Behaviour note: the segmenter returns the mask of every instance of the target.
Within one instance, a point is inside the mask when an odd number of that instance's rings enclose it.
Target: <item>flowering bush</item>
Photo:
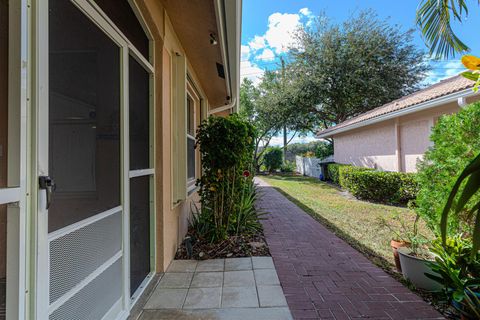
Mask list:
[[[211,116],[201,124],[197,132],[196,146],[200,148],[202,171],[202,176],[196,183],[200,187],[201,205],[201,211],[196,212],[192,221],[192,226],[200,236],[208,238],[211,242],[222,240],[233,234],[254,232],[260,228],[257,215],[254,206],[256,195],[252,172],[252,167],[254,147],[255,130],[253,126],[235,114],[225,118]]]

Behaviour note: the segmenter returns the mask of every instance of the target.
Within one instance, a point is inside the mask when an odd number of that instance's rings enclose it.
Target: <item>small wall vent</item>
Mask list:
[[[217,71],[219,77],[223,79],[225,79],[225,77],[224,66],[222,64],[218,63],[216,63]]]

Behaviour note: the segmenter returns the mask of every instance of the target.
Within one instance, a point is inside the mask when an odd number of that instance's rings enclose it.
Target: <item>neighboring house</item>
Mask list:
[[[165,271],[185,235],[193,201],[198,199],[195,183],[201,172],[199,152],[194,147],[196,126],[210,114],[226,115],[237,110],[239,87],[241,0],[0,0],[0,319],[14,320],[125,319],[156,273]]]
[[[474,93],[472,89],[474,83],[460,76],[454,76],[431,86],[367,112],[330,128],[317,133],[317,139],[334,139],[334,162],[374,168],[386,171],[415,172],[417,163],[431,144],[429,137],[432,127],[440,116],[454,113],[467,104],[480,99],[480,95]]]

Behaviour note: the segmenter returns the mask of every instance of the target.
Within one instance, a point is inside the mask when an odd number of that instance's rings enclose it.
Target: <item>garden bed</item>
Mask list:
[[[189,253],[187,249],[188,240],[183,242],[176,254],[175,259],[195,259],[200,260],[220,258],[248,257],[253,256],[271,256],[262,230],[261,229],[257,234],[251,235],[230,236],[229,238],[218,243],[211,243],[204,239],[197,239],[192,235],[194,230],[190,230],[187,236],[192,244],[191,255]]]

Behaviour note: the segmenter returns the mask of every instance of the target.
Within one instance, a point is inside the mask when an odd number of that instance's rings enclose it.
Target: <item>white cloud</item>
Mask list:
[[[268,21],[268,29],[264,36],[266,41],[271,48],[278,54],[285,53],[290,45],[294,42],[294,37],[293,32],[301,25],[300,18],[300,14],[291,14],[287,13],[283,14],[278,12],[269,16]]]
[[[267,48],[263,50],[263,52],[259,55],[255,56],[255,58],[256,60],[271,61],[275,59],[275,55],[273,51],[270,49]]]
[[[313,21],[314,16],[308,8],[302,8],[296,13],[283,13],[277,12],[270,15],[268,19],[267,30],[264,34],[256,35],[245,45],[241,45],[241,78],[248,78],[252,80],[254,84],[258,84],[259,80],[263,75],[264,71],[259,66],[262,61],[274,61],[276,55],[286,53],[290,45],[294,44],[294,31],[305,23],[307,24]]]
[[[264,73],[264,70],[260,68],[255,64],[247,60],[243,60],[240,65],[241,71],[241,80],[242,82],[244,78],[247,78],[252,81],[255,86],[259,84],[260,80]]]
[[[303,15],[304,16],[311,18],[313,18],[314,15],[313,14],[311,10],[307,8],[303,8],[299,10],[299,13]]]
[[[459,74],[465,69],[462,64],[460,60],[451,60],[447,61],[431,61],[432,69],[427,75],[425,82],[425,84],[433,84],[445,79]]]
[[[241,45],[241,61],[245,61],[245,60],[249,59],[250,55],[250,47],[245,45]]]
[[[248,45],[252,50],[258,50],[262,49],[266,47],[265,37],[263,36],[261,36],[255,35],[253,40],[250,41]]]

